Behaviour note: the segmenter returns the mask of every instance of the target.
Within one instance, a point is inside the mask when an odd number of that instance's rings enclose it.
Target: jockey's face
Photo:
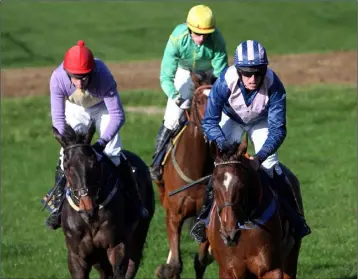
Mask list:
[[[250,77],[249,77],[242,75],[242,80],[244,84],[245,88],[246,88],[251,91],[252,90],[257,90],[258,88],[258,83],[259,85],[262,78],[262,76],[259,76],[253,75]]]
[[[69,74],[72,83],[76,88],[77,89],[84,89],[88,86],[89,82],[89,75],[80,76],[70,75]]]
[[[203,44],[205,40],[208,36],[208,34],[200,34],[192,32],[191,31],[191,36],[195,44],[199,46]]]
[[[243,85],[244,83],[245,88],[251,91],[260,89],[257,87],[262,84],[262,80],[264,77],[266,72],[266,68],[264,67],[260,68],[254,69],[248,69],[248,71],[246,71],[242,69],[238,69],[239,74],[241,74]]]

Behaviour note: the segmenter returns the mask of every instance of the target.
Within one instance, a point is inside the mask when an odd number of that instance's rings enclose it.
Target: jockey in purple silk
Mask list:
[[[50,81],[51,107],[52,124],[61,134],[64,130],[66,122],[78,133],[86,133],[91,120],[95,121],[96,130],[100,132],[100,136],[93,146],[94,150],[98,153],[104,153],[116,166],[120,165],[125,175],[132,175],[129,167],[121,155],[122,144],[120,140],[119,131],[125,122],[125,115],[117,89],[117,84],[108,68],[103,61],[94,57],[91,50],[85,46],[84,41],[80,40],[77,45],[70,48],[66,53],[64,57],[64,61],[53,71]],[[52,203],[54,207],[46,222],[48,227],[52,229],[57,229],[60,225],[60,216],[62,201],[63,203],[66,180],[63,170],[63,150],[61,147],[59,163],[56,168],[55,185],[51,191],[54,194]],[[138,195],[138,192],[133,185],[128,191],[133,199],[143,211],[145,216],[145,210]]]

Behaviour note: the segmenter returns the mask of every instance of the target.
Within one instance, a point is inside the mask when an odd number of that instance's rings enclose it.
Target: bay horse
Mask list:
[[[263,184],[260,173],[254,170],[247,156],[247,138],[239,145],[234,143],[230,150],[223,152],[218,150],[213,173],[214,204],[210,214],[210,219],[207,231],[209,242],[215,259],[219,266],[219,278],[231,278],[240,279],[249,278],[272,279],[296,279],[297,266],[301,240],[293,238],[289,232],[288,224],[282,217],[275,194],[267,184]],[[303,212],[299,181],[294,174],[281,164],[282,169],[285,173],[296,194],[301,212]]]
[[[127,151],[121,151],[135,170],[134,176],[139,188],[143,202],[149,212],[149,218],[141,219],[130,216],[126,194],[123,188],[129,181],[122,179],[120,167],[116,167],[105,155],[96,153],[90,144],[95,131],[95,122],[91,121],[86,135],[77,134],[69,125],[65,125],[65,130],[62,135],[53,127],[53,134],[64,150],[64,171],[67,181],[67,192],[61,212],[61,225],[65,238],[68,254],[68,266],[72,278],[88,279],[92,267],[96,268],[100,274],[100,279],[113,278],[133,278],[138,270],[150,222],[154,212],[154,194],[148,168],[142,159],[134,153]],[[130,187],[137,187],[134,185],[126,185]]]
[[[188,124],[179,136],[163,167],[163,175],[161,181],[155,181],[158,187],[161,204],[165,210],[167,235],[169,243],[169,253],[166,264],[160,264],[156,270],[156,276],[161,279],[170,278],[180,278],[180,274],[182,270],[182,264],[180,246],[180,242],[181,232],[184,221],[191,217],[195,217],[201,207],[207,180],[203,181],[196,186],[170,197],[169,193],[180,188],[185,185],[212,173],[214,160],[210,151],[210,147],[204,136],[201,126],[201,120],[203,119],[207,102],[207,96],[212,86],[214,79],[212,75],[203,73],[200,74],[191,72],[191,77],[193,81],[195,92],[193,96],[190,109],[187,113]],[[194,262],[195,270],[198,278],[202,278],[204,271],[202,268],[211,262],[205,252],[208,248],[207,242],[200,245],[199,252],[196,256]]]

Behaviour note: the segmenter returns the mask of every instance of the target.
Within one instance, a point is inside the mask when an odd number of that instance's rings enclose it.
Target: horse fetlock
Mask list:
[[[179,279],[180,277],[180,273],[182,272],[182,268],[181,264],[162,264],[158,266],[155,272],[155,275],[160,279]]]

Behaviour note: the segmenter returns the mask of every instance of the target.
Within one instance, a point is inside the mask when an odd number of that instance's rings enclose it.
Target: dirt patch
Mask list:
[[[357,69],[356,63],[357,59],[356,51],[351,51],[347,52],[340,52],[309,54],[281,55],[272,56],[270,65],[277,73],[285,85],[302,85],[323,83],[350,84],[356,85]],[[34,96],[49,94],[49,79],[54,67],[45,67],[43,68],[6,69],[2,71],[2,80],[1,84],[3,97]],[[144,89],[155,90],[160,90],[159,81],[160,60],[155,61],[146,61],[115,63],[108,64],[117,81],[119,90],[123,91]]]

